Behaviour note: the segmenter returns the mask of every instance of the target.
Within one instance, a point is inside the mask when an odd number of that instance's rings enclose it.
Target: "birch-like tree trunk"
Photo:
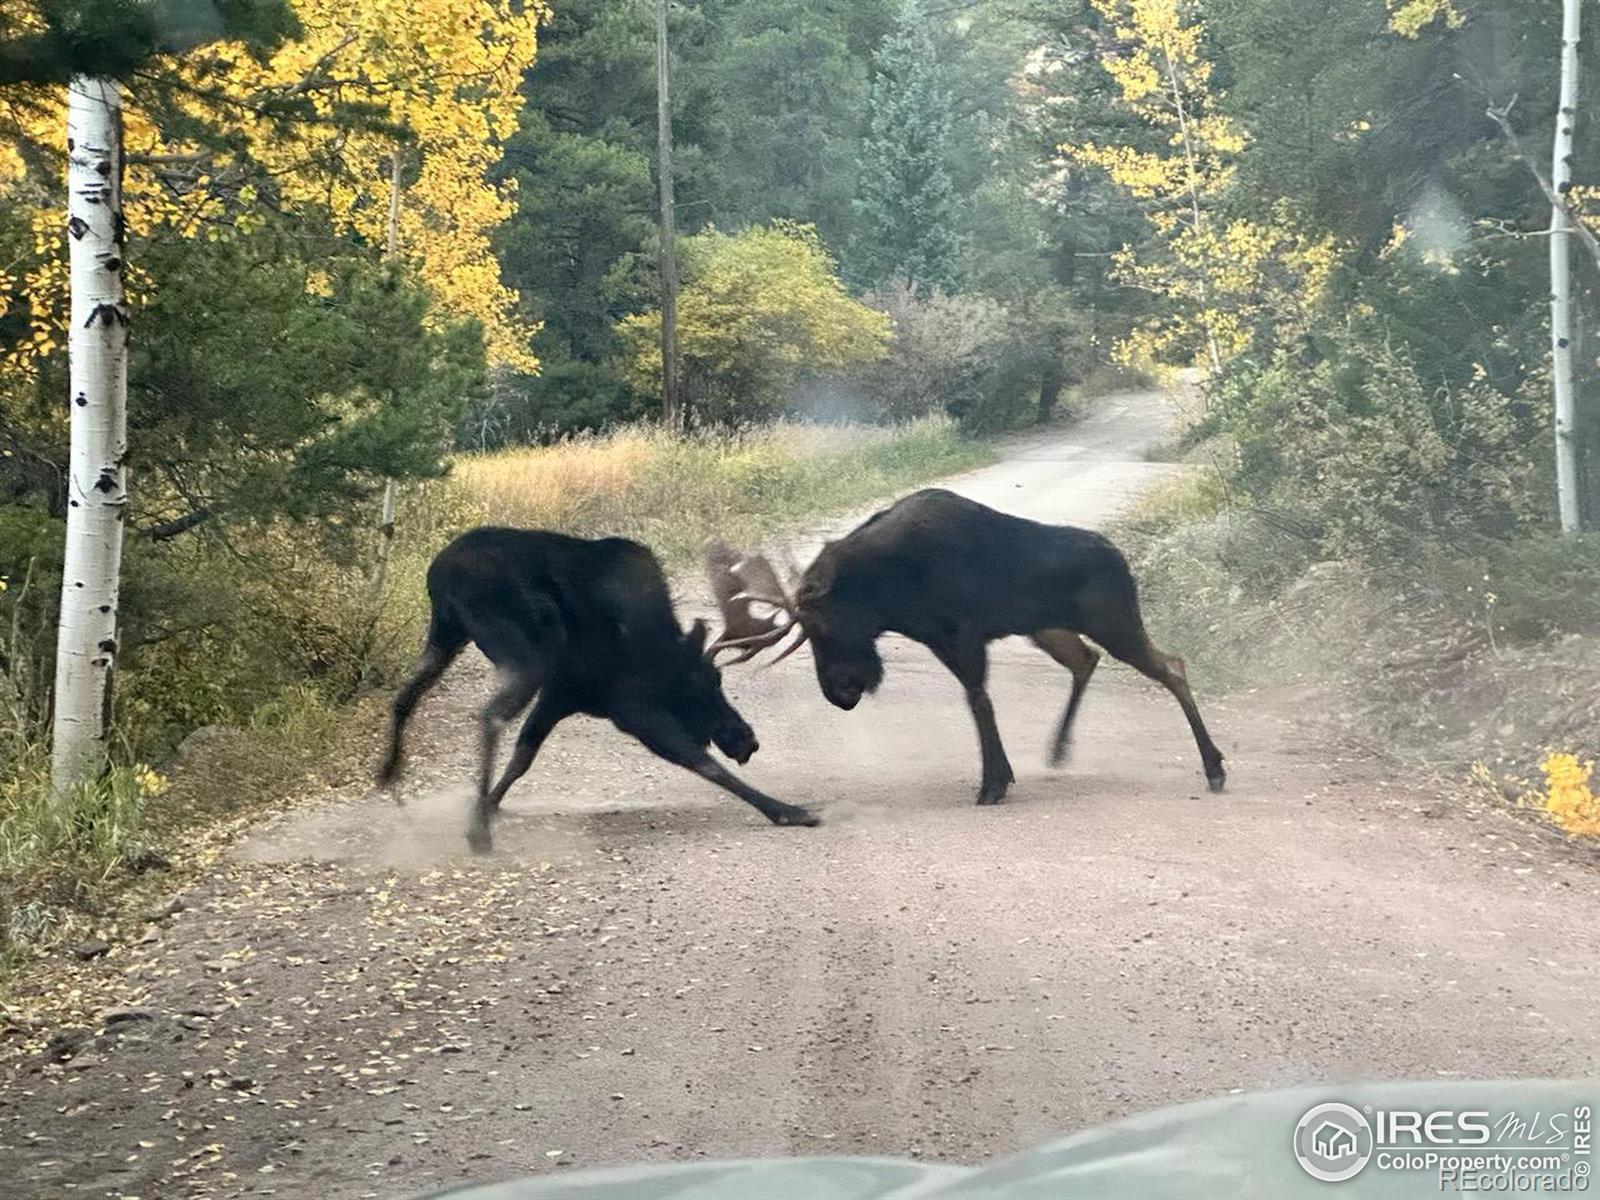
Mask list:
[[[71,299],[69,341],[70,459],[65,553],[58,635],[54,711],[52,790],[59,799],[78,783],[97,776],[105,766],[116,655],[120,564],[126,496],[126,331],[128,320],[124,289],[125,228],[122,205],[122,111],[119,85],[112,79],[74,77],[68,89],[68,220]]]
[[[1560,65],[1560,96],[1554,135],[1551,186],[1554,193],[1549,242],[1551,282],[1551,325],[1558,506],[1562,532],[1577,533],[1580,527],[1575,428],[1574,331],[1570,250],[1574,222],[1567,203],[1572,184],[1574,128],[1577,117],[1581,0],[1565,0]]]

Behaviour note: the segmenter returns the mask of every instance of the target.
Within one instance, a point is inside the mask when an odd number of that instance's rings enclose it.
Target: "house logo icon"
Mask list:
[[[1300,1118],[1294,1133],[1294,1153],[1302,1168],[1312,1177],[1325,1182],[1340,1182],[1354,1177],[1365,1167],[1373,1154],[1375,1142],[1373,1131],[1365,1115],[1350,1105],[1335,1102],[1315,1105]]]
[[[1329,1120],[1320,1125],[1312,1135],[1313,1148],[1320,1154],[1331,1161],[1339,1161],[1357,1153],[1355,1133]]]

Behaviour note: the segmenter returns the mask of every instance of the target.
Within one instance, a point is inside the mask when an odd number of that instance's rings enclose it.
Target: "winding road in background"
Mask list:
[[[774,670],[729,669],[727,688],[764,743],[743,776],[766,791],[822,813],[820,829],[781,829],[595,721],[566,722],[508,801],[492,858],[472,859],[462,842],[484,666],[462,662],[418,714],[401,810],[366,795],[331,796],[260,827],[128,957],[127,978],[141,1005],[66,1064],[17,1063],[0,1091],[0,1173],[8,1196],[404,1196],[439,1186],[643,1159],[855,1153],[976,1161],[1134,1111],[1235,1091],[1352,1079],[1585,1075],[1600,1061],[1600,896],[1593,863],[1495,810],[1475,810],[1396,783],[1383,763],[1334,755],[1264,696],[1198,699],[1231,768],[1227,793],[1207,795],[1189,732],[1169,695],[1109,662],[1095,675],[1064,770],[1041,765],[1070,680],[1062,669],[1020,639],[994,647],[991,690],[1018,781],[1003,806],[976,808],[977,744],[958,686],[922,647],[886,638],[887,682],[850,714],[823,702],[803,652]],[[1083,422],[1010,442],[1000,463],[947,482],[965,495],[1040,520],[1101,526],[1140,489],[1173,468],[1142,460],[1165,423],[1162,397],[1141,392],[1107,399]],[[710,607],[694,582],[683,610]]]

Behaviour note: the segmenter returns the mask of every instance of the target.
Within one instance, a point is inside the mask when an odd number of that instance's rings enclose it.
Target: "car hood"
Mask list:
[[[1391,1083],[1325,1086],[1227,1097],[1143,1114],[1079,1132],[992,1164],[964,1166],[870,1157],[760,1159],[570,1171],[432,1194],[435,1200],[1102,1200],[1212,1200],[1220,1196],[1277,1200],[1311,1197],[1363,1200],[1441,1195],[1437,1168],[1382,1169],[1375,1159],[1353,1177],[1333,1184],[1310,1177],[1293,1151],[1297,1125],[1314,1107],[1334,1101],[1369,1114],[1403,1111],[1511,1113],[1524,1123],[1542,1113],[1544,1135],[1552,1135],[1551,1117],[1600,1108],[1600,1082],[1523,1081]],[[1472,1191],[1477,1196],[1529,1196],[1513,1176],[1489,1172]],[[1564,1170],[1579,1172],[1589,1186],[1593,1152],[1569,1145]],[[1535,1138],[1539,1126],[1529,1125],[1528,1152],[1561,1161],[1562,1147]],[[1466,1154],[1474,1147],[1440,1145],[1419,1150]]]

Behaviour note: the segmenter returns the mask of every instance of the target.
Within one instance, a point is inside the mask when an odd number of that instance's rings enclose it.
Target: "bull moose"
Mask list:
[[[746,801],[778,825],[816,825],[817,819],[804,809],[780,802],[741,782],[707,753],[710,743],[742,765],[758,750],[757,738],[722,692],[720,673],[706,652],[707,625],[697,620],[687,634],[680,628],[661,568],[648,548],[622,538],[583,539],[547,532],[484,526],[461,535],[439,553],[426,572],[431,615],[421,663],[394,699],[389,745],[377,775],[380,785],[394,781],[402,758],[404,728],[416,705],[470,640],[498,668],[501,684],[481,712],[480,770],[468,841],[479,853],[491,848],[490,821],[511,785],[528,770],[545,739],[560,721],[578,712],[606,718],[661,757],[690,770]],[[533,701],[503,775],[490,787],[500,729]]]
[[[962,684],[977,728],[983,765],[977,803],[997,804],[1014,780],[986,689],[988,642],[1010,635],[1025,635],[1072,674],[1072,686],[1050,750],[1051,766],[1063,759],[1075,714],[1100,656],[1084,638],[1166,687],[1177,699],[1193,732],[1211,791],[1224,787],[1223,757],[1211,739],[1189,689],[1182,660],[1155,649],[1146,634],[1128,561],[1111,541],[1094,531],[1039,523],[1009,515],[942,489],[924,489],[877,513],[842,539],[828,542],[803,574],[792,599],[765,557],[739,554],[719,542],[708,551],[708,568],[726,627],[708,653],[740,648],[742,662],[799,630],[779,660],[810,641],[821,691],[830,702],[847,711],[880,685],[884,668],[875,640],[886,632],[899,633],[928,647]]]

